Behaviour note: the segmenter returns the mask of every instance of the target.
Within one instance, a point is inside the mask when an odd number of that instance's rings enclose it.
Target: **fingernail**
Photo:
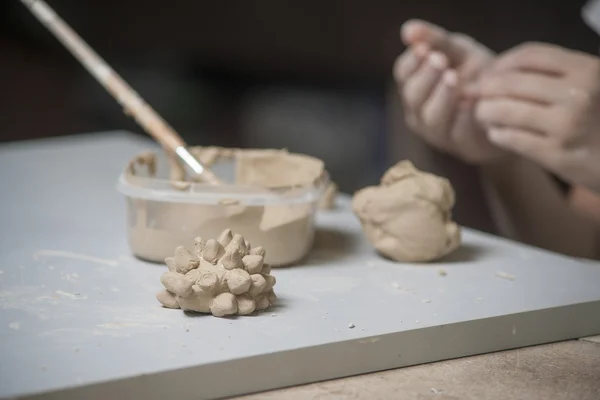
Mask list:
[[[429,62],[433,67],[441,70],[446,68],[447,66],[447,62],[446,57],[442,54],[438,52],[434,52],[429,55],[428,60]]]
[[[443,75],[443,80],[444,84],[450,87],[454,87],[457,85],[458,81],[458,77],[456,71],[452,70],[448,70],[450,71],[446,71]]]
[[[410,21],[402,25],[401,30],[401,37],[402,41],[406,44],[410,44],[411,38],[412,28],[413,25]]]
[[[413,39],[415,27],[417,26],[417,24],[415,20],[409,20],[404,23],[401,28],[401,39],[406,43],[404,44],[409,44]]]

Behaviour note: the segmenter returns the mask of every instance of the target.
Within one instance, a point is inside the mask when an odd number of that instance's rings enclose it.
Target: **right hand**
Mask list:
[[[408,49],[396,61],[394,68],[394,75],[403,100],[406,120],[410,128],[420,135],[430,144],[443,151],[454,155],[471,164],[485,164],[501,157],[506,154],[487,140],[484,129],[475,121],[473,101],[462,97],[462,89],[464,85],[474,82],[494,58],[493,52],[464,34],[447,32],[441,27],[419,20],[409,20],[402,26],[401,37]]]

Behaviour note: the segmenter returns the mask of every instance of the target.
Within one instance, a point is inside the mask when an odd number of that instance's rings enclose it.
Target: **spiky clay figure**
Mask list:
[[[158,293],[156,297],[164,307],[206,313],[219,317],[231,315],[248,315],[257,310],[265,310],[277,300],[272,288],[276,282],[275,277],[270,274],[270,266],[264,263],[265,250],[261,247],[253,247],[240,235],[234,234],[228,229],[221,234],[218,240],[212,239],[205,241],[200,238],[195,239],[195,250],[193,255],[183,245],[176,248],[174,257],[165,258],[165,262],[169,269],[160,279],[166,289]]]

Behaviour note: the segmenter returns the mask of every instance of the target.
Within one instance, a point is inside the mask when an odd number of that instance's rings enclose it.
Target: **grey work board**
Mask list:
[[[155,299],[165,267],[136,260],[130,254],[126,243],[124,199],[114,190],[116,179],[130,157],[150,143],[126,133],[113,132],[0,146],[0,236],[0,397],[59,399],[211,399],[463,356],[585,336],[600,333],[600,265],[571,259],[465,229],[463,248],[444,261],[426,265],[395,264],[378,257],[363,237],[358,221],[351,214],[348,197],[340,197],[337,210],[319,213],[316,246],[306,260],[294,268],[274,269],[279,305],[260,315],[232,319],[187,315],[180,311],[161,308]]]

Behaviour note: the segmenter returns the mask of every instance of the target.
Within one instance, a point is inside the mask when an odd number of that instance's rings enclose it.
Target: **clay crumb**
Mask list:
[[[190,182],[181,181],[177,180],[171,180],[171,185],[176,189],[182,191],[188,190],[191,187],[192,183]]]
[[[444,277],[448,275],[446,270],[442,268],[438,270],[438,275]]]
[[[423,303],[431,303],[431,300],[427,299],[422,300]]]
[[[496,271],[496,277],[503,279],[509,280],[513,281],[516,280],[516,276],[502,271]]]
[[[443,391],[435,388],[432,388],[430,389],[433,394],[441,394],[442,392]]]
[[[349,329],[351,329],[355,328],[355,324],[354,323],[350,323],[348,326]]]
[[[272,312],[271,317],[275,317],[276,315],[277,314],[273,313]]]
[[[18,322],[12,322],[8,324],[8,327],[13,330],[19,330],[20,328],[20,323]]]

